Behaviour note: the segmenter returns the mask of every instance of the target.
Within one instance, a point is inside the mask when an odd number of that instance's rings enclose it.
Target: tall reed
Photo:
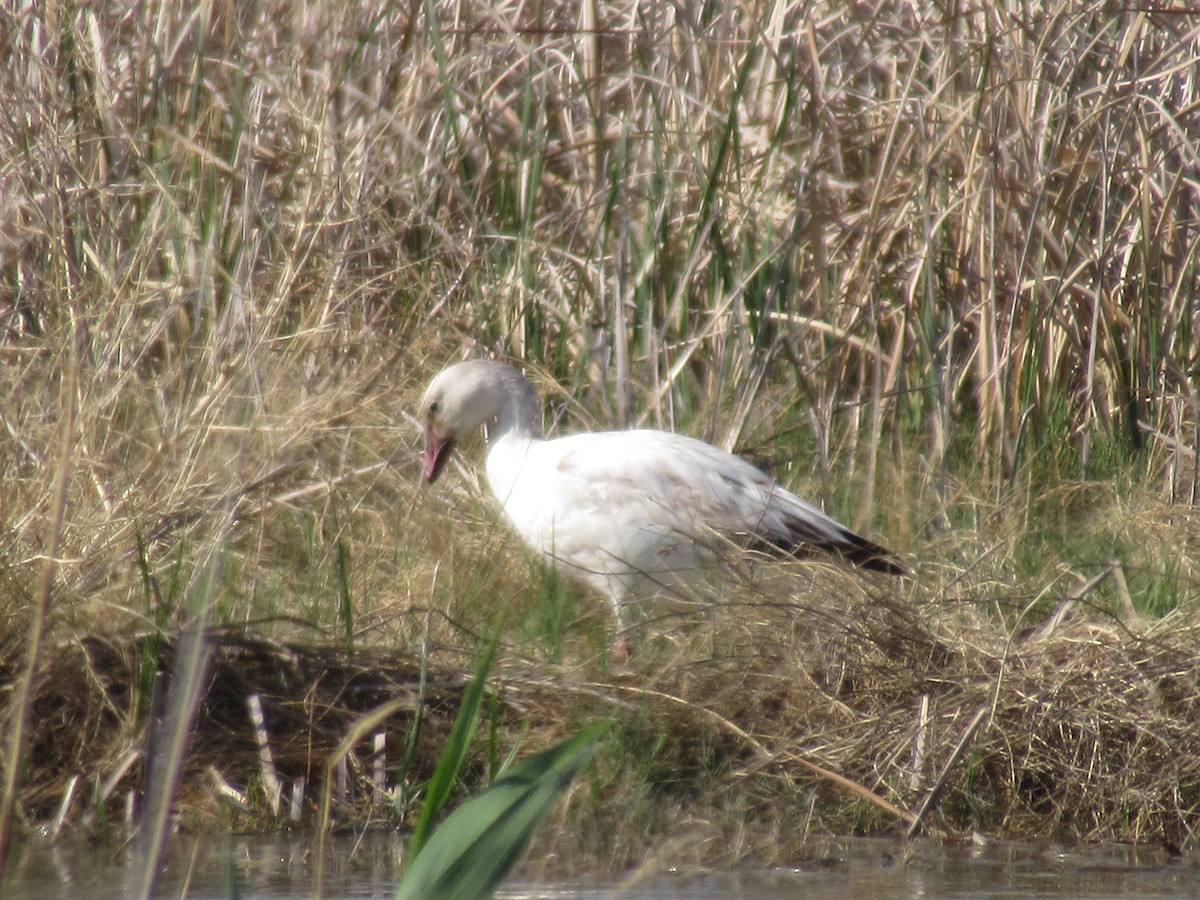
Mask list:
[[[1200,21],[1188,11],[1063,2],[937,5],[896,3],[524,4],[437,0],[412,4],[318,0],[304,4],[8,4],[0,19],[0,379],[0,575],[23,588],[0,596],[0,683],[13,683],[48,637],[178,627],[144,611],[145,576],[188,582],[212,546],[223,547],[213,619],[310,634],[417,645],[432,606],[443,647],[487,629],[491,593],[521,599],[499,528],[460,482],[434,501],[414,491],[416,430],[405,414],[430,371],[459,354],[505,354],[525,362],[548,392],[551,426],[652,424],[689,431],[750,455],[790,485],[806,484],[837,512],[922,559],[936,597],[1038,596],[1128,556],[1131,592],[1160,609],[1193,597],[1197,573],[1198,270]],[[31,695],[24,689],[9,700],[5,809],[22,812],[15,765],[37,738],[19,727]]]

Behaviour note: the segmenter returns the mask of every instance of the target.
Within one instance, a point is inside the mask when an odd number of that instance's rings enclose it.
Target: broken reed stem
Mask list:
[[[917,719],[913,742],[912,755],[912,768],[909,783],[910,790],[916,791],[921,787],[927,750],[928,729],[929,723],[929,695],[926,693],[921,695],[918,708]]]
[[[1077,590],[1062,600],[1057,606],[1054,611],[1038,629],[1035,633],[1038,639],[1045,639],[1050,637],[1076,605],[1101,583],[1106,579],[1113,576],[1115,570],[1111,567],[1102,570],[1091,578]]]
[[[74,774],[69,778],[57,813],[54,818],[50,832],[51,839],[55,839],[60,835],[63,825],[68,817],[73,799],[78,785],[81,779],[80,774]]]
[[[127,751],[114,771],[100,784],[98,797],[101,802],[106,802],[111,797],[130,769],[137,761],[144,758],[143,748],[135,747]],[[136,794],[131,790],[130,796],[137,800]],[[145,798],[145,790],[143,786],[142,797]]]
[[[251,693],[247,699],[250,718],[258,749],[261,776],[272,816],[278,816],[281,808],[283,788],[282,783],[274,762],[270,744],[270,738],[266,728],[261,699],[257,693]]]
[[[1109,570],[1118,594],[1127,622],[1131,624],[1139,622],[1142,617],[1134,605],[1125,576],[1123,567],[1118,560],[1112,558],[1109,562]]]
[[[933,784],[914,813],[907,816],[907,834],[911,837],[916,835],[922,828],[926,815],[935,807],[950,782],[950,778],[958,762],[969,747],[977,731],[984,721],[990,711],[990,705],[979,708],[964,730],[955,746],[947,758]]]
[[[291,793],[289,817],[292,821],[299,821],[303,810],[303,805],[306,789],[306,779],[302,776],[298,776],[293,780]]]
[[[215,765],[210,765],[207,770],[217,796],[222,800],[240,811],[248,812],[252,809],[245,791],[240,789],[231,783]]]
[[[349,808],[349,777],[347,756],[340,756],[336,761],[334,767],[334,778],[333,801],[334,806],[340,810],[345,810]]]
[[[333,825],[333,806],[341,808],[347,804],[348,784],[347,757],[364,737],[397,712],[406,708],[410,702],[407,698],[397,698],[378,706],[357,719],[332,754],[326,764],[319,814],[317,856],[314,873],[315,891],[319,895],[323,886],[324,866],[328,843],[328,835]]]
[[[372,802],[375,807],[380,807],[384,804],[386,797],[386,731],[374,734],[372,758]]]

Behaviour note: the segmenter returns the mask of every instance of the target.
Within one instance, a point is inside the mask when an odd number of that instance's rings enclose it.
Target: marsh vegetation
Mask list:
[[[6,4],[0,20],[0,578],[0,695],[4,708],[3,836],[42,823],[100,833],[121,825],[126,796],[192,828],[272,828],[292,812],[264,781],[262,734],[285,785],[309,784],[296,815],[314,820],[336,750],[352,732],[334,822],[411,825],[478,652],[498,637],[487,698],[456,789],[465,795],[517,758],[604,719],[614,726],[543,840],[565,868],[796,859],[810,835],[905,830],[1140,841],[1194,849],[1200,814],[1200,519],[1197,513],[1200,346],[1200,17],[1184,9],[1097,3],[494,3]],[[691,609],[648,610],[632,661],[613,665],[603,603],[536,564],[496,518],[468,463],[422,491],[413,405],[428,377],[452,359],[486,354],[518,361],[543,390],[549,431],[646,425],[684,431],[740,453],[903,558],[915,574],[902,582],[858,578],[821,563],[746,567]],[[166,781],[154,782],[145,748],[154,732]],[[373,734],[388,747],[383,779],[372,777]]]

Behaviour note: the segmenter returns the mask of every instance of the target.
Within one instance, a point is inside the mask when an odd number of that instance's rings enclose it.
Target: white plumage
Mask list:
[[[621,630],[628,603],[676,586],[710,563],[715,542],[781,555],[808,555],[815,551],[833,553],[865,568],[900,575],[906,570],[883,548],[859,536],[812,505],[789,492],[747,461],[696,439],[660,430],[584,433],[547,440],[541,437],[540,405],[533,387],[517,369],[498,361],[472,360],[446,368],[432,380],[421,402],[420,413],[425,429],[424,477],[432,483],[439,476],[458,439],[486,425],[488,432],[487,479],[512,526],[529,545],[567,572],[608,595]]]

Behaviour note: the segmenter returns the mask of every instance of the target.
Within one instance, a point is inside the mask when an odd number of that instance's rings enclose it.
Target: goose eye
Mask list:
[[[430,402],[428,409],[431,414],[436,414],[439,410],[439,404],[437,400]]]

